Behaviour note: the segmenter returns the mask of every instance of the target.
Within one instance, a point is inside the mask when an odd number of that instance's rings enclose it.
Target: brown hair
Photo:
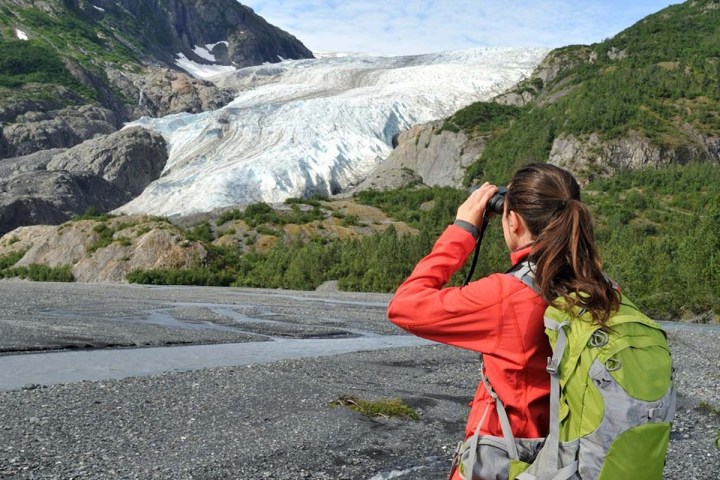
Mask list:
[[[506,213],[513,210],[523,218],[530,232],[536,238],[529,258],[535,265],[535,279],[541,295],[548,303],[553,304],[556,298],[561,297],[565,300],[565,310],[569,311],[578,305],[590,312],[595,322],[603,326],[612,313],[619,309],[620,295],[603,274],[601,261],[596,247],[590,214],[587,207],[580,199],[580,188],[574,177],[567,171],[549,164],[533,163],[518,170],[510,183],[506,198]]]

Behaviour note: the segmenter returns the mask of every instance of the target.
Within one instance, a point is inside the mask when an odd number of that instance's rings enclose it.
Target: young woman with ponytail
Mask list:
[[[578,183],[569,172],[548,164],[533,163],[517,171],[508,187],[501,220],[505,241],[510,251],[510,264],[515,265],[527,258],[531,263],[540,295],[514,276],[498,273],[473,281],[462,287],[444,287],[455,272],[462,267],[473,250],[488,202],[497,191],[497,186],[486,183],[472,193],[458,209],[455,222],[440,236],[430,254],[419,262],[410,276],[397,290],[388,307],[388,317],[393,323],[418,336],[481,353],[486,377],[503,404],[515,438],[546,437],[549,420],[549,396],[550,382],[546,367],[551,350],[544,331],[543,314],[548,304],[561,297],[568,309],[580,305],[590,311],[595,321],[602,325],[617,308],[621,297],[605,276],[595,243],[589,210],[581,201]],[[503,437],[500,417],[487,387],[481,381],[473,399],[465,433],[467,440],[479,429],[480,435]],[[453,479],[462,478],[455,471]]]

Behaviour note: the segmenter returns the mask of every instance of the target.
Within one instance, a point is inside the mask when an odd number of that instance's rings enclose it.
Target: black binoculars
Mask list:
[[[504,205],[505,199],[507,192],[507,187],[503,186],[499,186],[497,192],[489,201],[486,209],[492,213],[498,214],[502,214],[504,210]]]
[[[507,187],[501,185],[495,195],[488,201],[487,208],[488,213],[502,214],[504,209],[504,203],[507,192]],[[468,192],[471,193],[480,186],[473,186],[469,188]]]

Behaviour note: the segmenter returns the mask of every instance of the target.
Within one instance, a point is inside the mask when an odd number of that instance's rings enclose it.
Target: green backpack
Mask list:
[[[593,322],[591,315],[578,308],[573,315],[549,305],[545,313],[545,326],[554,354],[548,360],[548,369],[551,379],[549,434],[535,451],[523,454],[528,439],[514,439],[508,423],[501,421],[504,436],[502,454],[507,456],[501,468],[491,467],[496,473],[486,474],[488,465],[478,465],[488,455],[481,445],[488,442],[482,437],[468,439],[458,461],[462,478],[470,479],[551,480],[582,479],[614,480],[621,479],[661,479],[676,405],[676,395],[672,378],[672,360],[665,333],[660,326],[643,314],[626,298],[622,296],[620,308],[607,322],[608,329],[603,329]],[[537,291],[530,265],[525,261],[507,272]],[[501,400],[494,395],[497,411],[501,418],[506,415]],[[483,373],[481,378],[493,395],[492,389]],[[494,458],[500,449],[494,448]]]

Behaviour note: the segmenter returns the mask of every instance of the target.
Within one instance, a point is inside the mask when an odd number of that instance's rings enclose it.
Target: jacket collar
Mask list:
[[[512,265],[516,265],[517,263],[521,261],[529,255],[534,245],[529,245],[529,246],[519,249],[515,251],[511,252],[510,256]]]

